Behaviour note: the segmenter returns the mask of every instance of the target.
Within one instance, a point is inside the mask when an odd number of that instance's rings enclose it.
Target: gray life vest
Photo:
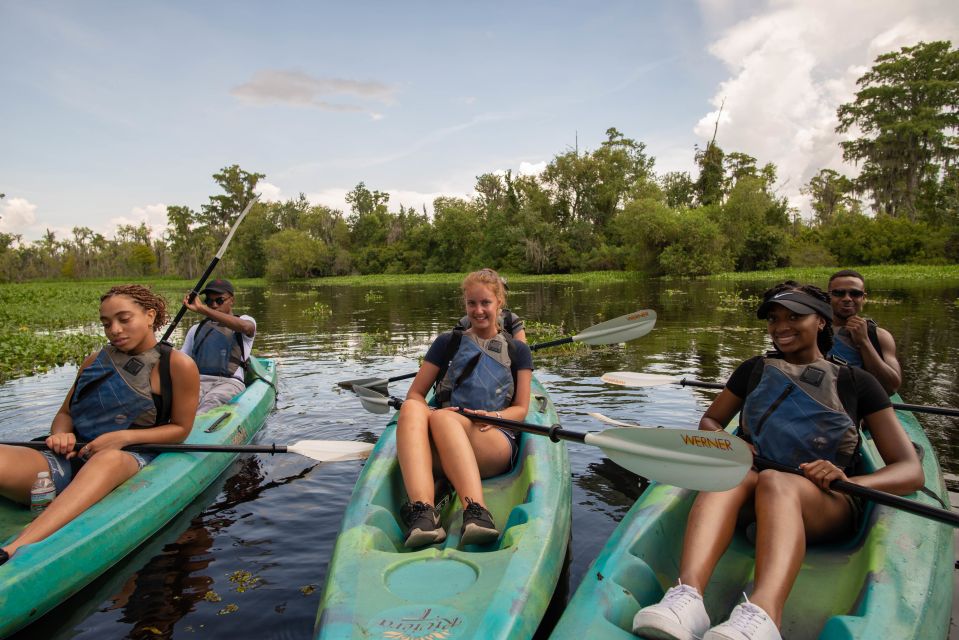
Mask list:
[[[858,347],[853,343],[848,331],[845,327],[834,328],[834,342],[833,346],[827,355],[837,357],[850,365],[862,368],[864,363],[861,353]],[[881,358],[883,357],[883,352],[878,339],[878,325],[873,319],[867,319],[867,335],[869,340]]]
[[[512,352],[515,348],[512,339],[502,332],[487,340],[479,338],[470,333],[455,330],[451,333],[447,356],[448,366],[440,371],[435,395],[438,403],[444,407],[450,406],[491,411],[498,411],[511,405],[515,391],[515,382],[512,371]]]
[[[247,363],[243,352],[243,334],[213,320],[207,318],[199,323],[195,332],[192,350],[192,356],[201,374],[225,377],[233,377],[239,367],[246,368]]]
[[[69,407],[74,429],[79,441],[89,441],[103,434],[128,428],[149,427],[169,422],[172,409],[172,383],[170,373],[170,347],[161,343],[146,351],[135,355],[123,352],[110,345],[103,347],[93,362],[81,372],[77,379]],[[151,372],[156,365],[160,367],[161,394],[158,403],[153,396],[150,380]]]
[[[741,426],[744,436],[756,446],[758,455],[792,466],[823,458],[842,468],[850,466],[859,444],[858,426],[846,411],[845,396],[854,391],[850,368],[822,359],[808,365],[791,364],[780,358],[766,357],[757,364],[759,379],[747,395],[741,414]]]

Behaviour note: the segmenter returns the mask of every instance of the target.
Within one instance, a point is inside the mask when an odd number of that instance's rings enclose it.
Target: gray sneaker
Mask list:
[[[441,542],[446,539],[446,533],[441,523],[438,511],[430,504],[421,502],[404,505],[401,511],[403,516],[409,523],[409,527],[404,545],[408,548],[416,548]]]
[[[496,529],[490,512],[481,505],[466,497],[467,505],[463,515],[463,523],[461,533],[461,544],[466,545],[479,545],[491,543],[498,539],[500,532]]]
[[[702,640],[704,633],[709,629],[710,623],[702,597],[695,588],[681,583],[669,589],[659,603],[641,609],[633,619],[633,633],[641,637],[659,640]]]

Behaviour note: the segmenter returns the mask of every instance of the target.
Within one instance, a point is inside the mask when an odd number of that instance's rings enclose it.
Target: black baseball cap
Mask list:
[[[779,304],[794,312],[804,315],[816,313],[831,321],[833,317],[832,307],[827,303],[804,292],[792,290],[788,290],[777,293],[762,303],[757,310],[757,317],[761,319],[767,318],[770,307],[775,304]]]
[[[226,293],[234,296],[234,287],[227,279],[216,279],[209,282],[201,292],[201,294],[214,293]]]

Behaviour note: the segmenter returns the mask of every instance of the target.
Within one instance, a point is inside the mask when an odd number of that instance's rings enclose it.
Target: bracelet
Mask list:
[[[494,413],[495,416],[500,419],[503,419],[502,413],[498,411]]]

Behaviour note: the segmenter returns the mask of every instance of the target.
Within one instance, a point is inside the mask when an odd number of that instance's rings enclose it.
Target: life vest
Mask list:
[[[172,407],[172,383],[170,373],[170,361],[171,347],[159,342],[155,347],[136,355],[127,354],[108,344],[99,352],[94,362],[84,369],[77,378],[69,407],[75,433],[79,441],[90,441],[102,434],[130,428],[148,427],[169,423]],[[159,366],[161,391],[159,401],[154,399],[150,382],[150,374],[155,366]]]
[[[827,355],[838,357],[850,365],[862,368],[864,363],[860,352],[851,339],[848,332],[844,327],[840,327],[834,333],[834,341],[833,346]],[[878,325],[873,319],[867,319],[867,335],[869,340],[881,358],[883,354],[878,337]]]
[[[194,334],[193,346],[191,352],[196,363],[200,374],[225,377],[233,377],[239,367],[246,368],[247,363],[244,354],[242,334],[213,320],[207,318],[200,322]]]
[[[514,336],[515,325],[514,320],[515,315],[508,309],[502,308],[499,317],[498,322],[503,331],[511,337]],[[471,322],[468,316],[463,316],[459,321],[454,330],[465,330],[470,328]],[[522,322],[518,323],[522,326]]]
[[[441,407],[451,406],[492,411],[498,411],[511,405],[515,391],[515,382],[511,368],[515,346],[513,339],[502,332],[486,341],[462,330],[453,330],[447,348],[447,367],[441,369],[437,378],[435,398]]]
[[[859,444],[858,426],[846,411],[855,392],[851,368],[821,358],[808,366],[791,364],[780,358],[768,357],[759,360],[750,380],[751,391],[747,394],[740,417],[743,436],[755,445],[758,455],[795,467],[802,463],[820,459],[827,460],[842,468],[850,467]]]

